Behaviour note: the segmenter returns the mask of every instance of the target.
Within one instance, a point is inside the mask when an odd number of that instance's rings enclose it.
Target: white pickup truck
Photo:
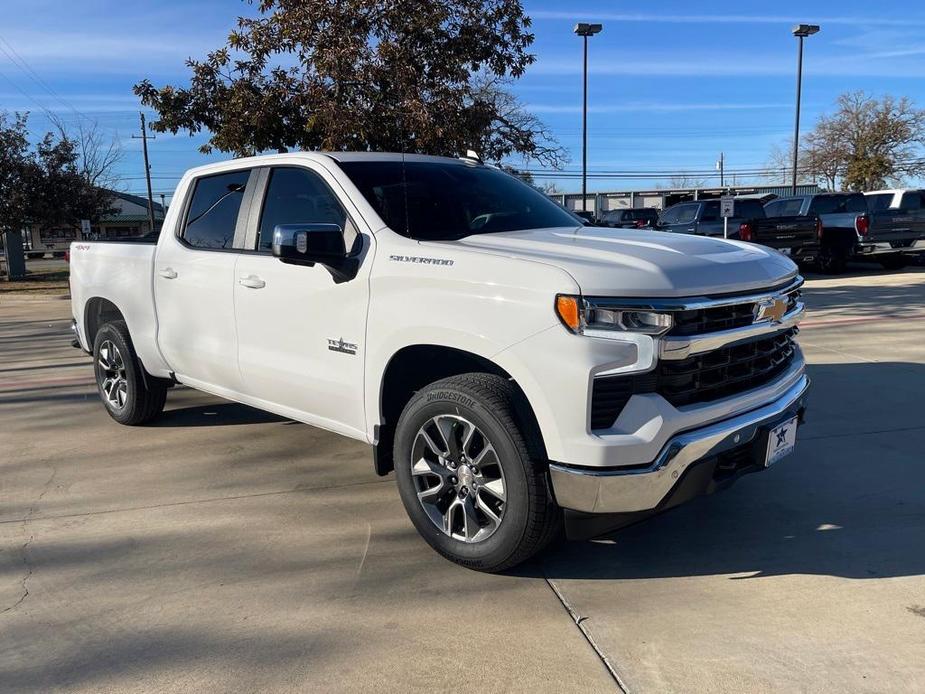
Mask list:
[[[181,384],[367,442],[380,475],[395,471],[401,499],[414,526],[434,549],[459,564],[485,571],[499,571],[528,559],[564,529],[569,537],[591,537],[726,485],[743,474],[763,469],[792,451],[809,384],[795,334],[804,311],[796,265],[778,252],[750,243],[646,231],[588,227],[533,188],[495,168],[471,160],[369,153],[297,153],[242,159],[193,169],[180,182],[159,238],[133,243],[76,243],[71,246],[71,294],[77,345],[93,355],[99,393],[109,414],[122,424],[141,425],[162,413],[168,388]]]

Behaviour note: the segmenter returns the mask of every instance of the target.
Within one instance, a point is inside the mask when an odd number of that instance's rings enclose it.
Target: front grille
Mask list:
[[[720,307],[674,312],[674,324],[668,334],[674,336],[690,336],[731,329],[747,326],[754,322],[754,303],[747,303]]]
[[[773,336],[723,348],[683,360],[660,362],[656,369],[657,377],[656,391],[676,406],[707,402],[739,393],[767,383],[787,368],[794,354],[793,337],[795,330],[791,329]]]
[[[673,312],[674,324],[666,335],[673,336],[691,336],[744,327],[752,324],[755,318],[755,302]],[[800,290],[793,290],[788,295],[788,312],[794,308],[800,296]]]
[[[709,402],[741,393],[768,383],[787,369],[792,362],[795,352],[793,339],[797,329],[790,329],[777,334],[680,360],[661,361],[653,371],[645,374],[599,377],[594,380],[591,407],[591,429],[609,428],[633,394],[657,393],[676,407]]]

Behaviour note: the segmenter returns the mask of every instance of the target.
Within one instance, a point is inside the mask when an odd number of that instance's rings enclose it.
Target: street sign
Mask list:
[[[720,210],[723,221],[723,237],[728,239],[728,222],[729,218],[734,216],[734,198],[729,196],[720,197]]]
[[[89,236],[91,232],[91,225],[90,220],[86,219],[81,219],[81,231],[82,239],[86,240]]]

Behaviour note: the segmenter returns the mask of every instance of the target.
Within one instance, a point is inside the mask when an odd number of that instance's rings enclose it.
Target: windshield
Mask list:
[[[490,167],[452,162],[353,161],[340,163],[341,167],[388,226],[395,232],[419,240],[438,240],[457,239],[476,234],[555,227],[574,227],[580,224],[576,218],[540,192],[512,176]]]

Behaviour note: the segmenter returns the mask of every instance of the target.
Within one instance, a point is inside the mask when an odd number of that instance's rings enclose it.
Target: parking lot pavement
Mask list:
[[[805,293],[812,312],[800,337],[814,381],[808,420],[795,456],[720,493],[596,542],[567,544],[508,576],[488,576],[458,568],[432,553],[406,521],[392,480],[373,476],[369,448],[315,429],[180,388],[170,393],[167,413],[157,426],[128,429],[112,423],[96,400],[88,358],[68,346],[66,301],[0,299],[0,691],[385,690],[615,691],[618,684],[603,664],[604,658],[630,691],[925,691],[925,471],[920,443],[925,425],[925,271],[870,272],[811,280]],[[582,620],[580,631],[559,598]]]

